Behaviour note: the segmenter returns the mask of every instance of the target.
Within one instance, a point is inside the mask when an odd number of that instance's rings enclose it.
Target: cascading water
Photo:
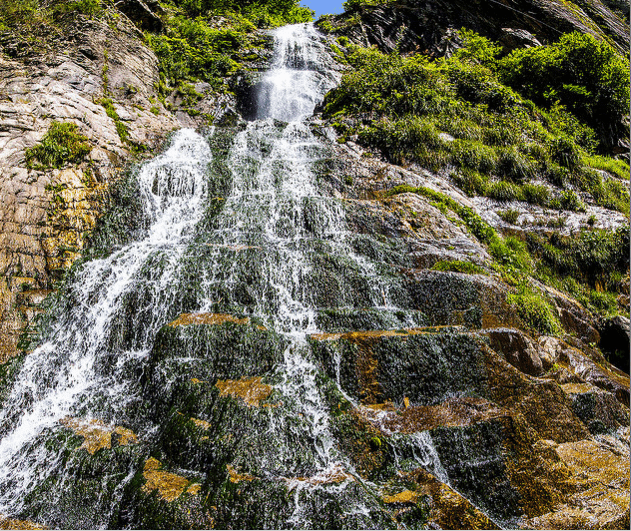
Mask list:
[[[82,267],[70,289],[75,305],[67,312],[60,315],[47,341],[27,358],[6,403],[10,405],[0,415],[0,514],[19,512],[23,496],[43,480],[42,463],[54,463],[56,456],[46,450],[38,435],[68,416],[100,417],[105,413],[97,404],[106,397],[110,413],[119,409],[130,397],[118,389],[126,385],[100,367],[102,360],[108,357],[112,344],[113,324],[123,309],[123,304],[141,279],[143,268],[158,257],[166,263],[162,276],[153,282],[152,320],[141,322],[143,339],[133,351],[115,351],[117,364],[125,364],[125,358],[146,355],[156,331],[163,323],[169,304],[168,287],[177,273],[178,262],[205,207],[207,166],[211,158],[210,150],[204,139],[192,130],[181,130],[174,137],[170,147],[165,153],[143,167],[137,176],[146,216],[151,224],[144,238],[127,246],[104,259],[92,261]]]
[[[125,412],[143,399],[136,381],[152,349],[158,330],[185,309],[197,314],[230,313],[248,316],[281,336],[285,343],[283,358],[273,371],[274,384],[285,410],[283,417],[270,408],[262,413],[270,436],[285,432],[298,445],[314,447],[298,459],[289,445],[278,443],[272,455],[261,452],[250,457],[268,480],[286,482],[294,496],[294,506],[282,523],[283,527],[311,527],[309,499],[315,496],[337,496],[352,490],[343,509],[348,526],[363,527],[374,523],[370,515],[382,509],[360,480],[351,463],[338,451],[329,421],[330,416],[318,383],[319,373],[308,345],[308,335],[320,332],[323,308],[377,308],[395,313],[388,280],[380,278],[373,263],[355,252],[346,226],[343,202],[321,191],[313,166],[327,156],[327,147],[316,138],[305,120],[338,80],[324,42],[311,24],[301,24],[274,30],[275,56],[259,87],[257,120],[248,123],[233,138],[225,160],[225,197],[214,197],[208,183],[216,178],[209,169],[213,158],[208,140],[190,129],[176,133],[167,152],[142,167],[137,177],[148,229],[142,238],[104,258],[84,263],[66,289],[69,303],[62,307],[45,343],[27,357],[0,419],[0,514],[20,515],[26,497],[55,473],[65,482],[59,449],[46,444],[46,436],[65,418],[97,419],[113,424],[127,421],[147,441],[156,435],[156,425]],[[90,516],[89,525],[104,527],[120,502],[123,489],[135,474],[131,464],[121,475],[107,514]],[[440,466],[429,438],[421,436],[419,464],[433,469]],[[38,514],[45,524],[69,526],[65,515],[43,510]],[[221,204],[219,214],[208,222],[210,204]],[[176,383],[165,376],[164,393]],[[191,275],[195,285],[194,296],[190,296]],[[178,360],[191,363],[184,352]],[[330,282],[338,282],[338,289],[329,289]]]

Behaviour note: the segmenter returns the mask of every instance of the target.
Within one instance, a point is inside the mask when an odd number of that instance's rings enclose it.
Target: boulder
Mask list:
[[[501,328],[485,331],[490,340],[490,346],[497,352],[503,354],[509,363],[525,373],[534,376],[540,375],[543,371],[543,363],[535,343],[522,332],[516,329]]]
[[[508,53],[518,48],[527,48],[541,46],[541,44],[537,38],[531,33],[523,29],[502,28],[502,33],[500,37],[499,42],[503,45],[504,51]]]

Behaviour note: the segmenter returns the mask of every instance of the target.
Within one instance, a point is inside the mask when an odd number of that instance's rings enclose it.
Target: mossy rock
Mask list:
[[[368,404],[377,404],[389,401],[402,405],[406,397],[412,405],[433,405],[457,394],[482,396],[487,393],[484,360],[478,340],[469,335],[448,330],[436,333],[435,329],[413,329],[409,330],[324,335],[312,336],[311,343],[316,357],[329,377],[338,379],[344,391]]]

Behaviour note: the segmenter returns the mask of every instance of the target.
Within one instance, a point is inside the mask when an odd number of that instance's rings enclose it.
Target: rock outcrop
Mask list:
[[[624,54],[629,46],[628,23],[599,0],[491,0],[405,0],[392,4],[359,6],[342,15],[320,20],[318,25],[325,30],[332,29],[362,45],[376,45],[380,49],[391,53],[396,49],[403,53],[418,51],[438,56],[449,55],[458,44],[453,32],[464,27],[504,44],[510,50],[518,46],[557,41],[561,34],[576,31],[588,33],[614,44]]]

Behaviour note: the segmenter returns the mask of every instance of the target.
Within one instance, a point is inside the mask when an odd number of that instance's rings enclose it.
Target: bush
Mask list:
[[[581,120],[596,131],[603,146],[610,146],[625,132],[620,120],[629,112],[629,65],[627,60],[618,54],[609,44],[599,41],[591,35],[575,32],[563,36],[553,45],[517,50],[499,62],[502,80],[528,98],[541,105],[549,107],[558,102],[565,106]]]
[[[485,195],[493,199],[503,202],[508,202],[520,199],[520,188],[516,185],[512,183],[504,181],[497,182],[492,182],[487,185]]]
[[[515,225],[521,213],[517,210],[513,209],[510,209],[505,211],[498,211],[497,213],[500,218],[507,223]]]
[[[525,183],[521,189],[523,200],[529,203],[547,207],[550,202],[550,190],[544,185],[538,185],[529,183]]]
[[[472,197],[478,195],[485,195],[487,189],[489,178],[474,170],[469,170],[465,168],[457,172],[452,172],[451,177],[455,184],[461,188],[468,196]]]
[[[599,229],[584,230],[576,234],[565,236],[558,233],[554,233],[546,237],[540,235],[530,234],[527,241],[529,250],[534,254],[547,266],[556,273],[563,276],[569,275],[589,285],[593,288],[599,286],[606,289],[617,289],[618,285],[613,279],[627,273],[629,268],[629,227],[622,227],[614,231]]]
[[[92,149],[88,141],[87,137],[79,133],[77,125],[73,123],[52,122],[49,129],[42,139],[40,144],[26,150],[26,159],[27,167],[40,169],[55,168],[59,169],[68,164],[77,164],[83,161]]]
[[[574,211],[585,211],[585,206],[578,196],[574,191],[570,190],[563,190],[559,196],[558,201],[561,209],[565,210]]]

